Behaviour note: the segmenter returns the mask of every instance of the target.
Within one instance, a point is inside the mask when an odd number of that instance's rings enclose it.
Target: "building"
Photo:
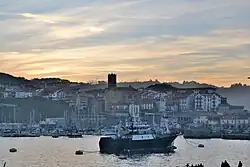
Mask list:
[[[158,100],[157,102],[156,100],[156,104],[159,112],[165,112],[167,108],[166,103],[166,99],[164,97],[160,97]]]
[[[179,113],[174,113],[174,117],[177,118],[178,124],[183,125],[190,124],[194,122],[192,121],[200,115],[201,114],[199,114],[192,112],[177,112]]]
[[[184,92],[186,93],[175,93],[173,96],[173,103],[175,104],[176,108],[176,112],[183,112],[190,111],[194,110],[194,94],[189,92]]]
[[[105,103],[105,111],[110,115],[114,114],[113,115],[122,108],[127,108],[123,106],[125,106],[129,104],[139,104],[140,98],[140,92],[136,89],[131,86],[127,87],[117,87],[116,84],[116,74],[112,74],[114,73],[108,75],[108,88],[105,89],[103,95]]]
[[[50,98],[53,100],[57,101],[61,100],[65,100],[66,96],[66,93],[62,90],[64,89],[60,89],[56,91],[51,94],[50,93]]]
[[[223,114],[229,113],[230,105],[228,104],[220,104],[217,109],[217,113],[220,115],[225,115]]]
[[[249,117],[245,115],[228,115],[223,117],[222,117],[220,121],[221,127],[224,129],[245,129],[249,127]]]
[[[0,98],[4,98],[4,91],[5,89],[0,87]]]
[[[112,74],[108,74],[108,87],[111,88],[118,86],[117,85],[117,78],[116,74],[110,73]]]
[[[4,99],[9,98],[15,98],[16,92],[14,90],[10,89],[8,89],[6,88],[3,93],[3,95],[2,95]]]
[[[138,91],[134,88],[130,86],[131,87],[121,87],[109,88],[105,89],[104,95],[105,105],[105,111],[108,112],[115,112],[116,110],[116,105],[129,104],[139,104],[140,100],[140,95]]]
[[[15,98],[21,99],[25,98],[29,98],[33,97],[33,93],[32,92],[18,91],[16,92],[15,93]]]
[[[219,94],[215,93],[197,93],[195,96],[195,110],[198,111],[215,112],[221,103],[221,96]]]
[[[175,87],[170,84],[166,83],[160,83],[162,84],[157,84],[149,86],[147,88],[148,90],[164,93],[172,93],[178,91],[179,89]]]
[[[216,129],[220,128],[220,117],[216,116],[218,117],[208,117],[208,127],[212,129]]]
[[[140,109],[145,112],[151,111],[155,108],[155,104],[153,99],[142,99],[140,103]]]
[[[208,117],[206,116],[201,116],[203,115],[199,116],[193,119],[193,124],[197,127],[201,127],[199,126],[206,127],[207,127],[208,123]]]
[[[218,106],[217,113],[221,115],[230,114],[240,114],[244,112],[244,106],[238,106],[227,104],[221,104]]]
[[[221,104],[228,104],[227,99],[227,97],[221,97]]]
[[[244,106],[242,106],[230,105],[229,108],[229,112],[235,114],[243,113],[244,109]]]

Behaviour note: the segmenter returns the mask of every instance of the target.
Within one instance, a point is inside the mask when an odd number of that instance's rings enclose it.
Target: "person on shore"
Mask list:
[[[229,163],[225,160],[224,165],[224,167],[230,167]]]
[[[239,161],[238,167],[242,167],[243,165],[241,161]]]
[[[221,167],[230,167],[230,166],[227,161],[225,161],[221,163]]]

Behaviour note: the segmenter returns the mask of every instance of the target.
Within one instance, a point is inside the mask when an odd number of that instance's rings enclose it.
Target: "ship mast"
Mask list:
[[[131,125],[132,134],[134,131],[134,123],[138,122],[140,118],[139,119],[139,114],[140,110],[139,112],[139,106],[137,105],[132,104],[130,105],[129,106],[129,114]]]

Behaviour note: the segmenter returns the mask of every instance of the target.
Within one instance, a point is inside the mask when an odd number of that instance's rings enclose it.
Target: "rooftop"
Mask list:
[[[147,87],[147,89],[158,91],[184,91],[199,90],[214,90],[215,92],[216,88],[215,87],[209,86],[196,87],[186,88],[184,87],[180,88],[176,87],[171,84],[167,83],[162,83],[160,84],[155,84]]]
[[[104,89],[106,90],[111,90],[124,91],[139,91],[131,86],[128,87],[112,87]]]

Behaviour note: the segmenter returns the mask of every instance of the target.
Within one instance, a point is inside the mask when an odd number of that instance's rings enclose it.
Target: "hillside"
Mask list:
[[[227,88],[222,87],[218,87],[214,85],[204,83],[200,83],[193,81],[184,81],[183,83],[173,82],[166,82],[166,84],[170,84],[175,87],[180,88],[188,88],[213,87],[218,88],[218,93],[222,94],[224,96],[228,97],[228,101],[230,104],[237,105],[243,105],[247,108],[250,109],[250,88],[249,86],[240,84],[240,83],[236,84],[232,84],[231,87]],[[3,73],[0,73],[0,84],[5,84],[26,85],[37,87],[47,85],[67,86],[70,84],[76,84],[75,82],[71,82],[67,80],[58,78],[48,78],[36,79],[28,80],[22,77],[15,77],[11,75]],[[152,81],[154,80],[148,80],[150,81],[145,81],[139,82],[141,81],[133,82],[119,82],[118,85],[120,87],[127,87],[131,85],[132,87],[137,88],[141,88],[160,83],[158,80]],[[98,89],[107,87],[107,83],[104,81],[99,81],[98,84],[91,85],[85,83],[81,83],[80,86],[85,86],[87,85],[93,88],[94,88]]]
[[[30,80],[27,79],[23,77],[16,77],[9,74],[4,73],[0,73],[0,84],[20,85],[34,85],[32,86],[39,85],[45,85],[43,84],[50,85],[54,85],[58,84],[65,85],[72,83],[75,83],[68,80],[57,78],[43,78],[39,79],[37,78]]]
[[[0,71],[0,84],[9,84],[18,85],[27,84],[29,81],[26,79],[22,77],[15,77],[11,75],[5,73],[1,73]]]

